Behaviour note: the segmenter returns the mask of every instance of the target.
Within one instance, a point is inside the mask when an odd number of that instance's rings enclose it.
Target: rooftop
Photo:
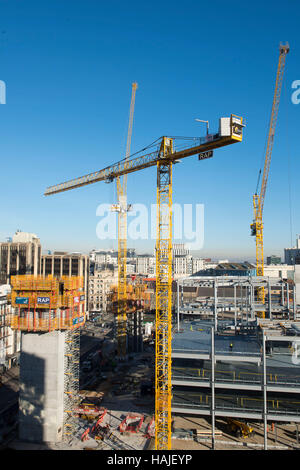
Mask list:
[[[172,348],[172,352],[185,352],[209,354],[211,351],[211,329],[214,324],[212,321],[206,320],[185,320],[180,323],[180,331],[179,333],[176,326],[173,331]],[[260,355],[260,345],[256,337],[252,335],[244,335],[224,334],[216,332],[215,335],[215,354],[225,354],[234,355],[238,354],[243,355]],[[233,325],[233,321],[218,321],[220,328]],[[232,344],[232,350],[230,350],[230,344]]]

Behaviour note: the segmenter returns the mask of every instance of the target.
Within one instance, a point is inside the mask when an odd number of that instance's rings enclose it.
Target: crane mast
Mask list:
[[[117,302],[117,322],[116,324],[118,357],[121,359],[125,358],[127,351],[127,280],[126,282],[127,271],[127,214],[129,207],[127,204],[127,173],[122,176],[118,176],[116,179],[118,202],[118,206],[113,206],[113,210],[118,211],[118,279]],[[135,96],[137,87],[137,83],[135,81],[132,85],[132,90],[128,128],[126,148],[125,161],[129,159],[130,153],[133,121],[135,100]]]
[[[279,58],[277,70],[275,87],[271,115],[267,140],[266,152],[261,186],[259,194],[255,193],[253,197],[253,205],[254,217],[253,222],[251,225],[251,235],[256,237],[256,272],[257,276],[264,276],[264,257],[263,234],[263,210],[266,190],[270,166],[272,152],[274,141],[275,132],[278,114],[281,91],[286,57],[289,51],[289,44],[284,45],[280,44],[279,49]],[[263,305],[265,302],[265,292],[263,287],[258,289],[257,295],[258,299]],[[262,316],[264,316],[264,312],[262,312]]]
[[[155,151],[135,157],[126,158],[101,170],[47,188],[44,194],[47,196],[70,190],[101,181],[111,182],[121,176],[153,166],[157,166],[157,229],[156,252],[156,292],[155,381],[155,450],[171,450],[171,372],[172,306],[172,167],[173,163],[189,156],[198,155],[199,161],[212,157],[211,150],[233,144],[242,141],[244,123],[241,117],[231,115],[230,117],[220,118],[219,133],[208,135],[202,138],[193,138],[193,145],[186,146],[186,144],[179,149],[175,149],[176,138],[162,137]]]

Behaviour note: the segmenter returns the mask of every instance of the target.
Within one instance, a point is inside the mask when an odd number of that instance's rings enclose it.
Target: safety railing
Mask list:
[[[14,314],[7,315],[6,321],[6,325],[11,327],[12,329],[26,331],[48,331],[70,329],[75,329],[82,326],[85,322],[85,317],[84,313],[78,314],[73,314],[71,313],[57,316],[51,315],[44,315],[41,317],[38,313],[30,312],[23,316],[18,315]]]
[[[222,355],[228,355],[228,357],[234,356],[247,357],[260,357],[261,355],[260,351],[249,351],[245,352],[245,351],[232,350],[232,351],[227,349],[225,350],[221,350],[219,349],[215,351],[215,356]],[[180,348],[176,348],[172,347],[172,353],[184,353],[193,355],[198,354],[210,354],[211,352],[208,348],[204,349],[200,349]]]
[[[74,290],[78,289],[83,288],[83,276],[61,276],[60,278],[54,277],[50,275],[46,277],[42,276],[23,275],[11,276],[11,285],[13,290],[22,291],[57,291],[62,283],[65,290]]]
[[[247,384],[251,385],[262,384],[263,376],[260,372],[247,372],[235,370],[231,371],[215,370],[215,382],[220,383],[226,383]],[[210,381],[211,377],[211,370],[202,368],[172,367],[172,380],[193,381]],[[273,373],[266,373],[267,385],[300,387],[300,375],[285,375],[272,372]]]
[[[264,403],[263,398],[237,397],[220,396],[215,395],[215,411],[237,411],[251,413],[263,413]],[[185,393],[185,394],[173,393],[172,407],[178,407],[195,409],[211,409],[211,396],[203,394],[196,395]],[[274,414],[281,415],[300,416],[300,401],[296,400],[286,401],[288,400],[267,399],[266,403],[267,407],[267,412]]]

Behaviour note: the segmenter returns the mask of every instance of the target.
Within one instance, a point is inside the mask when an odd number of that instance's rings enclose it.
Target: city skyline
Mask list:
[[[259,4],[261,15],[257,17],[255,4],[236,6],[242,22],[237,26],[223,2],[202,6],[188,1],[185,10],[169,9],[168,2],[162,5],[159,17],[146,5],[140,5],[133,21],[123,3],[117,2],[120,14],[126,21],[115,19],[113,5],[98,6],[97,2],[89,2],[87,7],[78,2],[72,2],[72,12],[64,3],[52,1],[52,13],[40,2],[27,2],[26,7],[19,3],[17,19],[13,15],[16,5],[6,4],[3,8],[1,60],[2,66],[1,78],[6,84],[6,104],[0,105],[0,117],[2,124],[1,152],[3,156],[3,173],[14,178],[5,178],[2,185],[3,210],[0,236],[3,241],[18,229],[37,233],[46,249],[88,252],[100,243],[95,231],[100,218],[96,215],[98,204],[116,202],[116,185],[101,183],[47,198],[43,194],[47,186],[102,168],[120,159],[125,152],[131,84],[138,81],[132,141],[132,153],[143,148],[162,134],[190,136],[205,135],[205,126],[194,119],[208,119],[210,131],[217,130],[219,117],[237,113],[246,119],[243,143],[216,151],[213,158],[203,162],[191,157],[174,167],[173,202],[180,204],[204,204],[204,236],[203,257],[215,256],[236,259],[255,259],[255,240],[249,235],[252,218],[252,200],[263,155],[274,86],[279,42],[289,41],[291,49],[287,62],[264,211],[264,233],[265,255],[282,254],[284,248],[292,245],[299,229],[300,190],[295,177],[300,168],[296,138],[299,120],[300,106],[292,102],[293,85],[298,77],[297,21],[300,6],[288,1],[295,14],[291,18],[287,10],[274,9],[270,12],[267,5]],[[156,169],[148,169],[128,176],[128,202],[149,205],[156,202]],[[220,13],[213,23],[202,25],[201,40],[198,33],[199,17],[212,17],[212,8]],[[137,239],[134,245],[138,251],[152,251],[154,244]],[[239,48],[231,48],[229,29],[239,35]],[[117,247],[115,241],[103,241],[103,247]],[[169,24],[161,20],[164,14],[169,15]],[[147,16],[147,23],[143,29],[140,25]],[[256,35],[252,36],[254,21],[256,25]],[[280,36],[276,24],[281,23]],[[271,20],[265,24],[265,14]]]

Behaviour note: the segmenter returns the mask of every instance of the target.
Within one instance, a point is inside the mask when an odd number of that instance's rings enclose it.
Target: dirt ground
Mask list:
[[[253,427],[255,434],[246,438],[242,437],[238,438],[231,433],[225,420],[221,419],[216,419],[215,426],[215,450],[264,450],[264,428],[263,423],[251,422],[251,426]],[[297,442],[296,426],[294,423],[290,424],[277,423],[275,427],[268,425],[268,433],[267,446],[268,450],[285,450],[300,449],[300,445]],[[186,440],[182,439],[176,439],[172,438],[172,450],[212,450],[211,434],[206,436],[198,442],[195,437]],[[208,418],[188,417],[174,416],[174,430],[179,429],[194,430],[194,429],[211,431],[211,425]],[[300,428],[299,430],[299,441],[300,439]]]

